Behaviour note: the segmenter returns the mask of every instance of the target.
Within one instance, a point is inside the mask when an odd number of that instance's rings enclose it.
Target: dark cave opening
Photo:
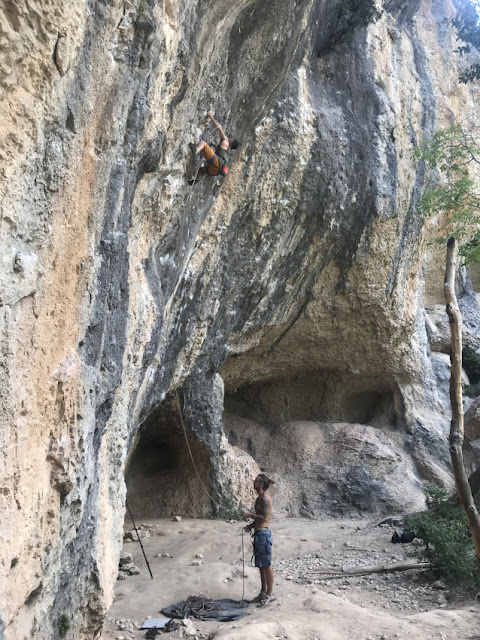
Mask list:
[[[223,418],[224,431],[230,443],[249,454],[261,469],[273,475],[276,481],[276,510],[291,516],[320,517],[324,513],[350,516],[361,513],[381,511],[386,504],[396,504],[395,489],[382,479],[391,472],[396,473],[406,461],[395,452],[396,443],[404,438],[402,432],[405,426],[403,397],[398,385],[392,379],[361,375],[356,371],[312,371],[307,374],[243,384],[237,389],[229,388],[227,379]]]
[[[274,429],[284,423],[294,421],[333,422],[341,422],[365,424],[379,428],[395,428],[402,420],[402,406],[401,397],[394,384],[389,385],[387,380],[367,379],[355,375],[332,372],[316,371],[308,374],[285,379],[262,381],[243,385],[238,389],[229,391],[227,386],[225,397],[225,412],[260,424],[267,429]]]
[[[397,417],[395,409],[393,392],[389,391],[381,391],[367,390],[361,392],[355,393],[345,399],[343,405],[343,421],[350,423],[368,424],[372,426],[381,428],[391,426],[396,426],[397,422]]]
[[[190,517],[200,517],[210,514],[210,502],[203,489],[202,484],[210,491],[209,473],[210,469],[210,460],[205,447],[185,424],[186,434],[184,433],[181,420],[177,410],[165,402],[155,409],[139,429],[132,447],[127,463],[125,477],[127,489],[127,500],[132,513],[140,517],[164,517],[174,515]],[[186,437],[190,448],[191,456],[187,445]]]

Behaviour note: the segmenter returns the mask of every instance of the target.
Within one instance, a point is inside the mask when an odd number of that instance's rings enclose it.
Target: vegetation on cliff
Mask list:
[[[438,239],[444,243],[448,237],[453,236],[459,241],[461,254],[466,264],[480,261],[480,231],[478,224],[480,213],[480,195],[476,189],[473,171],[480,162],[480,150],[477,139],[477,118],[472,118],[467,124],[457,123],[448,128],[436,130],[433,136],[415,150],[415,156],[424,162],[427,169],[436,172],[436,185],[432,188],[427,188],[418,205],[418,210],[425,215],[440,214],[446,219],[444,234]]]
[[[351,41],[357,29],[368,26],[371,23],[376,21],[382,13],[377,9],[375,0],[338,0],[332,8],[332,12],[327,33],[320,44],[317,49],[317,56],[321,57],[332,51],[341,44]]]
[[[450,127],[437,130],[433,136],[416,149],[415,156],[424,162],[427,169],[437,172],[435,187],[426,189],[417,209],[426,216],[436,213],[444,216],[446,223],[444,234],[438,241],[445,242],[451,235],[459,241],[459,252],[465,263],[480,262],[480,230],[479,226],[480,206],[480,197],[475,180],[475,172],[480,164],[480,148],[478,140],[478,116],[474,113],[466,120],[461,122],[457,121]],[[479,5],[471,0],[463,0],[457,4],[457,13],[452,23],[456,30],[458,40],[463,43],[458,50],[462,56],[474,51],[480,54],[480,20]],[[480,79],[480,63],[473,62],[460,75],[459,80],[464,83]]]
[[[458,6],[456,17],[453,20],[453,24],[457,32],[457,38],[464,43],[457,49],[461,55],[469,54],[473,50],[480,52],[480,20],[479,7],[478,3],[468,0],[463,0]],[[469,65],[465,71],[460,76],[460,81],[464,84],[480,78],[480,63],[476,62]]]

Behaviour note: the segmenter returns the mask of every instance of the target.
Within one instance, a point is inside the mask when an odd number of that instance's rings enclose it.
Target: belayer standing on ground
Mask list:
[[[271,533],[268,527],[272,509],[272,501],[270,496],[266,492],[270,485],[275,483],[263,473],[257,476],[254,481],[254,488],[258,495],[255,504],[255,514],[245,510],[241,511],[244,518],[253,518],[254,522],[249,527],[254,527],[254,541],[253,541],[255,561],[255,566],[259,568],[261,580],[261,590],[258,596],[251,601],[258,602],[260,606],[264,606],[275,600],[273,593],[273,581],[274,577],[273,570],[271,566],[272,554],[272,546],[273,542]]]
[[[189,181],[190,185],[196,183],[206,175],[212,176],[216,176],[220,174],[226,175],[230,161],[231,150],[238,148],[238,141],[234,138],[228,138],[225,134],[220,124],[215,119],[211,111],[208,111],[208,116],[218,131],[221,138],[221,140],[214,150],[206,143],[202,140],[196,146],[192,143],[188,144],[193,154],[202,153],[207,163],[207,167],[200,167],[196,178]]]

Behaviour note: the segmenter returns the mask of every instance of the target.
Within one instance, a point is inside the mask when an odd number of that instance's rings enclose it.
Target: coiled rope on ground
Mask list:
[[[197,596],[189,596],[180,609],[182,613],[189,613],[206,615],[214,611],[220,610],[220,606],[210,599],[203,595]]]

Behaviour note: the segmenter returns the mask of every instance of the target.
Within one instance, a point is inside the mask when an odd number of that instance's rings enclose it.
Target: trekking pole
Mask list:
[[[126,500],[126,504],[128,512],[133,524],[135,532],[136,532],[138,541],[142,550],[145,561],[149,572],[151,577],[151,579],[153,579],[153,575],[151,571],[150,566],[145,553],[144,548],[142,543],[137,529],[131,512],[127,502]]]

